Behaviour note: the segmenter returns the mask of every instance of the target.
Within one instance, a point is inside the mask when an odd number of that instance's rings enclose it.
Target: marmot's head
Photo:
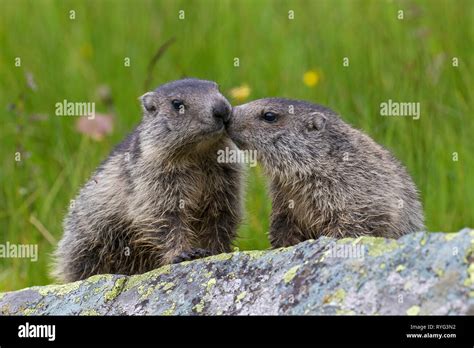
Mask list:
[[[292,175],[296,173],[305,174],[312,172],[316,166],[324,163],[324,159],[331,148],[330,143],[335,127],[339,120],[334,112],[321,106],[302,101],[277,98],[266,98],[253,101],[233,108],[233,112],[227,130],[229,135],[239,148],[246,150],[256,150],[258,159],[267,171],[274,175]]]
[[[147,93],[140,97],[144,114],[140,132],[142,147],[154,149],[158,148],[162,151],[166,151],[173,155],[177,154],[194,153],[221,138],[225,135],[224,126],[230,117],[231,107],[228,101],[219,91],[216,82],[196,79],[183,79],[163,84],[153,91]]]

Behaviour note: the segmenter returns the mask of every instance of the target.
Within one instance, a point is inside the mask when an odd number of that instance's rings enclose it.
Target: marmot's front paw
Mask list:
[[[197,248],[187,251],[183,252],[175,257],[172,261],[173,264],[196,259],[207,257],[212,255],[211,252],[205,249]]]

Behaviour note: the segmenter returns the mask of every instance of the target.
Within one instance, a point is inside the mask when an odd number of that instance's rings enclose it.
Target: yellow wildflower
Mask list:
[[[320,79],[320,75],[317,71],[313,70],[308,70],[310,71],[305,72],[303,76],[303,81],[306,86],[311,87],[315,87],[318,83]]]
[[[247,99],[251,92],[251,90],[249,86],[245,84],[242,85],[231,89],[230,92],[231,97],[237,101],[243,101]]]

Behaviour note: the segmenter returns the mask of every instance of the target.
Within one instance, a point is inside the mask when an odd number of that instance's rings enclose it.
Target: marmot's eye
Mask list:
[[[171,101],[172,104],[175,110],[179,111],[183,109],[184,108],[184,104],[183,101],[175,99]]]
[[[275,122],[277,118],[277,114],[272,112],[265,112],[262,117],[265,121],[270,123]]]

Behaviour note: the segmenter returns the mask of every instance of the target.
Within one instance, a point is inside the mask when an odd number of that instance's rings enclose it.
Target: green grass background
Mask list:
[[[30,221],[32,214],[58,241],[62,233],[61,224],[69,202],[99,163],[141,118],[137,97],[143,94],[148,64],[158,47],[171,37],[177,38],[158,62],[153,75],[153,86],[185,76],[216,80],[227,97],[231,88],[246,84],[252,89],[248,100],[269,96],[281,96],[308,100],[326,105],[339,112],[344,119],[390,149],[408,168],[421,192],[428,231],[454,231],[466,226],[474,227],[473,152],[473,95],[474,1],[374,1],[349,0],[299,1],[235,1],[221,0],[183,1],[10,1],[0,0],[0,158],[0,243],[39,244],[38,262],[22,259],[0,259],[0,291],[50,283],[48,268],[53,247]],[[97,101],[96,112],[107,112],[106,107],[97,100],[96,88],[103,84],[110,86],[115,103],[116,121],[113,134],[99,143],[76,132],[74,125],[76,118],[54,116],[55,103],[62,101]],[[266,234],[271,204],[267,195],[265,179],[259,168],[249,171],[246,201],[246,218],[235,244],[241,249],[263,249],[269,246]],[[406,117],[380,117],[379,103],[388,100],[421,102],[421,118],[416,121]],[[303,73],[313,68],[323,76],[317,86],[310,88],[302,82]],[[26,86],[25,72],[33,74],[38,87],[35,92]],[[14,67],[14,57],[22,57],[22,67]],[[459,68],[452,67],[451,57],[459,57]],[[343,56],[350,58],[350,67],[342,67]],[[69,10],[76,10],[76,20],[69,20]],[[178,10],[185,10],[185,20],[178,20]],[[124,67],[124,57],[131,57],[131,67]],[[240,68],[233,67],[234,56],[240,58]],[[35,120],[34,114],[47,114],[45,120]],[[288,20],[288,10],[295,11],[295,20]],[[397,19],[397,10],[404,10],[404,20]],[[15,162],[16,151],[22,153],[22,162]],[[458,161],[453,161],[453,152],[458,152]]]

